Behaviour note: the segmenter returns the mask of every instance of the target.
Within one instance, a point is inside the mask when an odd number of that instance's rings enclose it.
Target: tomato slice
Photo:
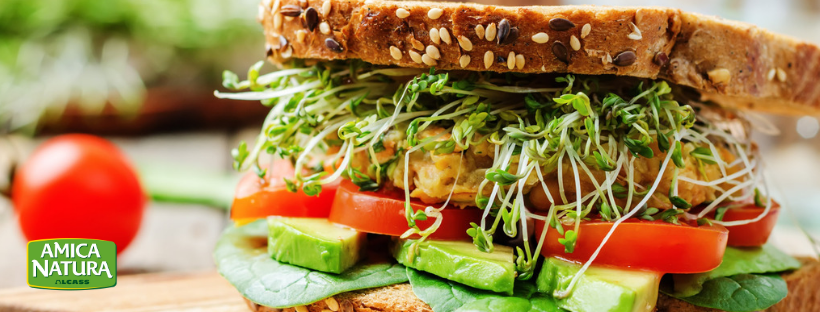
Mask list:
[[[667,273],[694,273],[710,271],[720,265],[726,247],[728,232],[726,228],[718,224],[700,226],[682,223],[677,225],[661,221],[651,221],[631,219],[621,223],[611,236],[594,261],[595,264],[641,269]],[[591,221],[582,221],[573,253],[565,253],[565,246],[557,241],[563,237],[556,229],[549,227],[541,253],[545,256],[555,256],[569,260],[581,262],[588,261],[615,222]],[[536,237],[541,234],[545,221],[536,220]],[[570,228],[566,225],[565,230]]]
[[[766,243],[775,225],[780,211],[780,205],[773,201],[773,205],[768,214],[759,221],[743,225],[725,226],[729,231],[728,245],[743,247],[761,246]],[[753,203],[744,203],[739,206],[727,209],[722,220],[724,222],[754,219],[763,213],[766,209],[758,207]],[[708,218],[713,219],[715,216],[715,212],[708,214]]]
[[[302,217],[327,218],[338,186],[338,182],[322,185],[322,192],[315,196],[308,196],[300,189],[295,193],[288,191],[283,178],[294,176],[294,169],[291,163],[285,160],[277,160],[268,170],[267,183],[263,183],[254,173],[250,173],[242,178],[236,190],[230,213],[231,219],[239,223],[244,223],[248,221],[273,215],[291,217]]]
[[[404,196],[400,191],[383,189],[375,192],[360,191],[358,186],[348,180],[343,180],[339,186],[330,213],[329,220],[364,232],[395,236],[399,236],[406,232],[409,228],[405,217]],[[441,225],[430,237],[431,239],[450,240],[471,240],[470,236],[465,233],[470,227],[470,222],[480,223],[483,210],[471,208],[461,209],[454,207],[447,207],[441,211],[443,219]],[[423,230],[432,225],[435,219],[429,218],[424,221],[416,221],[417,225]],[[428,206],[414,200],[410,202],[414,211],[423,210]]]

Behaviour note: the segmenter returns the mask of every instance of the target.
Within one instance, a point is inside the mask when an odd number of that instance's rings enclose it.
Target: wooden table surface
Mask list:
[[[249,311],[240,294],[216,272],[203,272],[201,273],[162,273],[133,275],[119,277],[117,286],[111,288],[92,290],[70,291],[47,290],[28,288],[14,288],[0,290],[0,311],[126,311],[130,312],[141,311],[226,311],[245,312]]]

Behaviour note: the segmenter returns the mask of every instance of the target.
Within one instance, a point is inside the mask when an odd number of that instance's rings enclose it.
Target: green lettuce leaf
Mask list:
[[[258,304],[275,308],[282,308],[309,304],[343,292],[402,283],[408,279],[403,265],[385,262],[377,263],[365,263],[359,264],[341,274],[323,273],[275,261],[267,254],[267,225],[265,220],[260,220],[241,227],[230,227],[224,231],[215,248],[214,255],[218,270],[244,297]]]
[[[697,295],[680,299],[698,306],[711,308],[733,312],[746,312],[764,310],[774,305],[787,296],[788,290],[786,283],[779,275],[773,275],[740,274],[728,277],[719,277],[708,281],[703,284],[703,290]]]
[[[565,311],[557,306],[553,298],[546,294],[538,293],[534,284],[530,282],[520,281],[516,282],[515,293],[511,296],[476,289],[407,267],[407,275],[415,295],[432,307],[434,312],[531,312],[539,311],[544,312],[554,312]]]
[[[772,246],[767,244],[759,248],[745,248],[727,247],[721,265],[717,268],[708,272],[693,274],[675,274],[671,276],[674,282],[673,289],[664,289],[664,292],[674,297],[688,297],[693,296],[701,292],[703,286],[707,281],[721,277],[726,277],[740,274],[763,273],[773,273],[799,269],[800,263],[795,259]]]

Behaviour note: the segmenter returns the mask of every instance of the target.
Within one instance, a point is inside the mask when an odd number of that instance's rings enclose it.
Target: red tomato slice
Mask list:
[[[723,226],[717,225],[694,226],[689,224],[676,225],[662,221],[650,221],[631,219],[621,223],[604,246],[594,261],[597,264],[648,270],[667,273],[694,273],[710,271],[720,265],[726,247],[728,232]],[[564,237],[555,229],[550,227],[541,253],[545,256],[554,256],[580,262],[588,261],[615,222],[585,221],[581,223],[574,252],[566,254],[565,247],[557,240]],[[536,220],[536,238],[540,235],[545,222]],[[563,228],[568,231],[569,226]]]
[[[283,178],[292,178],[294,174],[294,169],[291,163],[285,160],[278,160],[268,169],[267,184],[265,184],[253,173],[244,176],[237,187],[231,209],[231,219],[240,223],[244,223],[248,221],[273,215],[291,217],[302,217],[327,218],[338,186],[338,182],[322,185],[322,192],[315,196],[308,196],[300,189],[295,193],[288,191]]]
[[[404,197],[401,192],[383,189],[376,192],[359,191],[359,187],[348,180],[343,180],[339,186],[330,213],[329,220],[358,230],[363,232],[396,236],[400,236],[409,229],[405,216]],[[483,210],[473,208],[461,209],[454,207],[448,207],[441,211],[443,217],[442,225],[429,237],[433,239],[448,240],[468,240],[472,238],[465,233],[470,227],[470,222],[480,223]],[[423,230],[432,225],[435,219],[429,218],[425,221],[416,221],[417,225]],[[414,211],[423,210],[428,206],[414,200],[411,204]]]
[[[774,201],[772,208],[767,215],[757,222],[742,225],[730,226],[724,226],[729,230],[728,245],[742,247],[761,246],[766,243],[777,221],[780,210],[780,205]],[[746,203],[741,206],[727,209],[722,221],[726,222],[731,221],[748,220],[756,218],[764,212],[764,208],[757,207],[754,203]],[[716,213],[709,213],[708,218],[713,219]]]

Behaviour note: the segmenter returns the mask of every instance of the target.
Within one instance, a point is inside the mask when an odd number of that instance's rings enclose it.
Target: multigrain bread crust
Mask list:
[[[328,311],[361,312],[433,312],[430,307],[413,294],[411,286],[406,283],[340,294],[329,299],[320,301],[313,304],[297,308],[276,309],[258,305],[246,300],[251,310],[258,312],[324,312]],[[779,312],[820,311],[820,262],[814,259],[801,258],[804,267],[794,272],[782,275],[788,284],[789,294],[785,299],[766,311]],[[720,310],[698,307],[677,299],[661,294],[658,299],[656,312],[719,312]]]
[[[721,104],[772,112],[798,114],[820,114],[820,89],[815,82],[820,76],[820,49],[815,45],[766,31],[753,25],[661,7],[555,6],[512,7],[440,2],[354,0],[265,0],[260,4],[258,17],[264,26],[269,59],[278,64],[293,58],[332,60],[337,59],[360,59],[373,64],[454,70],[536,73],[612,74],[665,80],[694,88]]]

